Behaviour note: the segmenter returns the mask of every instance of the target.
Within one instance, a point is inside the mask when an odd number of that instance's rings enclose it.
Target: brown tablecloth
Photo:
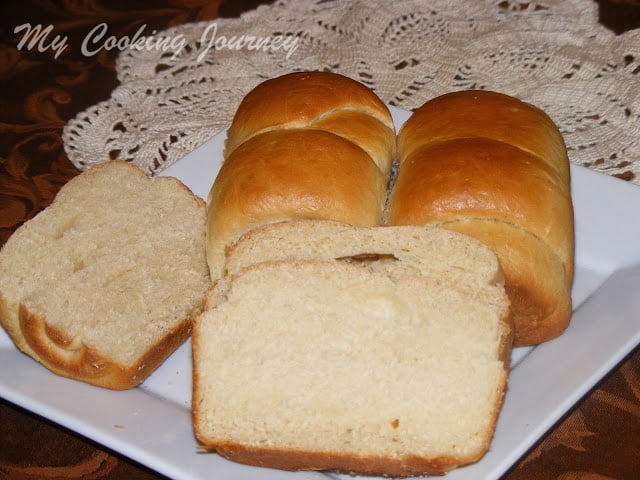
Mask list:
[[[186,0],[50,2],[31,0],[2,2],[0,9],[2,42],[0,49],[1,108],[0,113],[0,246],[17,227],[49,204],[61,186],[78,172],[67,159],[61,141],[62,128],[75,114],[108,97],[117,83],[114,64],[117,50],[103,50],[95,56],[53,56],[51,44],[46,52],[39,52],[38,48],[18,50],[14,28],[25,23],[55,26],[55,33],[67,35],[69,43],[80,43],[88,28],[106,21],[117,35],[132,35],[144,23],[149,30],[161,30],[180,23],[233,16],[256,6],[261,1]],[[504,476],[504,480],[541,479],[640,480],[640,349],[636,349],[573,408]],[[0,479],[150,479],[162,477],[120,455],[0,399]],[[617,32],[640,28],[640,0],[599,0],[601,23]]]

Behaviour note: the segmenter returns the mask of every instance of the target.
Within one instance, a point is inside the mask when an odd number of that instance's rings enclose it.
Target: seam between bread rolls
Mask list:
[[[354,137],[330,127],[325,127],[321,125],[323,121],[337,117],[344,112],[361,114],[364,118],[375,121],[379,126],[395,135],[395,128],[392,122],[391,124],[384,118],[379,118],[370,114],[368,111],[355,108],[346,107],[329,111],[308,120],[301,120],[289,122],[285,124],[279,124],[260,129],[243,139],[241,143],[236,144],[232,150],[225,145],[222,158],[226,161],[233,153],[236,150],[248,141],[263,134],[275,131],[321,131],[335,135],[357,146],[364,151],[383,174],[387,175],[396,156],[396,147],[395,143],[389,147],[391,161],[387,165],[379,164],[379,160],[373,151],[365,149],[361,142],[357,141]]]
[[[373,118],[385,126],[390,128],[394,128],[394,124],[389,122],[389,118],[381,115],[376,111],[363,109],[350,106],[344,106],[325,111],[318,115],[307,119],[294,120],[289,122],[276,124],[262,129],[256,130],[252,135],[244,137],[242,141],[238,146],[240,145],[250,138],[265,131],[276,129],[284,129],[295,128],[299,125],[305,126],[312,125],[330,116],[346,112],[350,112],[361,113]]]
[[[362,226],[378,225],[382,223],[389,190],[388,180],[391,166],[396,156],[397,144],[395,125],[388,106],[367,86],[351,78],[337,73],[300,71],[265,80],[247,93],[238,106],[225,137],[222,166],[209,192],[207,204],[207,256],[212,280],[218,276],[224,248],[245,231],[261,224],[284,220],[307,219],[331,219]],[[247,195],[234,192],[241,180]],[[275,148],[276,138],[281,146]]]
[[[332,110],[329,110],[315,117],[307,122],[311,125],[328,117],[345,112],[352,112],[361,113],[373,118],[385,126],[393,129],[395,128],[393,122],[389,122],[389,117],[384,116],[380,115],[380,112],[372,110],[367,110],[350,106],[346,106],[342,107],[339,107]]]
[[[570,286],[573,280],[573,270],[567,270],[567,265],[556,251],[540,237],[520,226],[500,219],[482,217],[478,216],[429,223],[472,235],[486,243],[501,257],[501,263],[504,267],[505,279],[505,286],[513,307],[518,316],[518,326],[515,330],[513,343],[517,346],[541,343],[562,333],[570,321],[572,307]],[[470,233],[469,225],[489,224],[502,225],[523,235],[518,241],[529,238],[541,247],[531,248],[530,253],[534,255],[530,260],[530,265],[524,266],[512,257],[511,252],[520,252],[522,247],[516,248],[512,245],[492,244],[492,239],[478,232]],[[534,265],[545,265],[548,272],[546,277],[537,277]],[[572,266],[569,259],[568,268]],[[527,271],[530,267],[533,271]]]
[[[478,139],[489,140],[503,145],[507,145],[535,158],[539,160],[544,167],[554,174],[549,176],[553,178],[561,189],[565,190],[566,184],[561,177],[562,176],[558,169],[551,165],[535,150],[526,148],[521,145],[512,143],[502,139],[493,138],[489,136],[481,135],[462,135],[454,138],[439,138],[424,142],[417,148],[413,150],[406,156],[399,152],[398,157],[399,164],[402,164],[414,155],[421,150],[431,148],[431,147],[449,142],[456,142],[461,140],[474,139]]]

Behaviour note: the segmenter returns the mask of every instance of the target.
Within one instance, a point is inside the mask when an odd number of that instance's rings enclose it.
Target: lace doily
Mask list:
[[[477,88],[495,90],[521,98],[544,109],[559,126],[565,138],[571,161],[640,184],[640,29],[617,35],[598,24],[597,4],[591,0],[394,1],[382,0],[281,0],[270,6],[263,6],[234,19],[180,25],[157,34],[156,44],[121,51],[116,67],[120,84],[112,93],[111,98],[84,111],[66,125],[62,137],[69,159],[82,170],[108,159],[121,158],[139,165],[150,175],[159,172],[228,126],[241,99],[251,88],[266,79],[297,70],[329,70],[347,75],[369,86],[388,104],[411,111],[432,97],[454,90]]]

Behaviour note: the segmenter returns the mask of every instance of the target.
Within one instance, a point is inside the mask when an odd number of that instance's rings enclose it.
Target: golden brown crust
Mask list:
[[[334,134],[318,130],[279,130],[261,134],[245,142],[225,161],[209,193],[207,227],[207,256],[213,280],[220,275],[224,257],[224,249],[245,231],[262,224],[291,219],[329,219],[360,226],[379,225],[386,194],[387,178],[379,171],[366,153],[356,145]]]
[[[310,124],[309,128],[327,131],[342,137],[358,145],[369,154],[383,174],[389,175],[396,153],[396,137],[394,127],[381,122],[365,112],[339,110],[331,114],[327,114]]]
[[[526,230],[536,237],[543,239],[564,263],[569,281],[573,268],[573,221],[569,190],[564,186],[560,185],[552,170],[533,156],[513,146],[485,138],[463,138],[434,144],[415,150],[402,164],[391,196],[388,218],[390,224],[410,224],[437,221],[441,222],[461,218],[485,218],[505,222]]]
[[[380,203],[386,189],[386,178],[382,176],[382,189],[373,174],[364,178],[359,160],[352,166],[354,176],[343,177],[345,184],[333,185],[321,179],[331,178],[329,173],[350,164],[352,155],[338,154],[343,145],[335,140],[311,152],[332,134],[304,129],[305,140],[300,139],[300,147],[287,136],[302,134],[304,127],[318,127],[358,143],[353,137],[364,137],[368,126],[379,126],[378,119],[371,123],[357,112],[351,116],[354,125],[360,121],[359,130],[345,128],[344,120],[328,115],[316,120],[316,109],[335,108],[309,92],[311,108],[303,102],[303,97],[288,97],[290,86],[278,79],[267,82],[248,95],[236,114],[226,145],[228,156],[211,191],[208,206],[209,249],[224,253],[224,247],[248,230],[261,224],[300,218],[322,218],[363,226],[378,225],[380,217],[364,221],[368,207],[356,211],[359,205],[371,205],[372,198]],[[549,230],[549,226],[572,224],[572,211],[553,207],[553,201],[563,206],[568,194],[568,165],[540,162],[536,156],[541,152],[564,151],[564,146],[554,141],[504,147],[505,132],[499,135],[465,139],[465,149],[475,149],[474,171],[461,177],[458,164],[466,164],[468,154],[460,153],[459,161],[452,160],[459,148],[448,145],[405,145],[406,157],[392,195],[390,223],[437,223],[465,232],[487,232],[488,237],[518,229],[536,249],[543,243],[542,256],[559,269],[562,284],[573,275],[573,244],[568,255],[566,231]],[[192,411],[195,435],[204,447],[239,463],[289,470],[330,470],[351,473],[395,476],[436,475],[478,460],[488,449],[504,396],[515,329],[509,309],[505,308],[501,319],[503,327],[498,355],[504,366],[502,378],[490,416],[490,425],[482,450],[473,458],[422,458],[415,456],[402,458],[361,456],[342,452],[315,452],[229,443],[207,436],[197,421],[203,409],[197,369],[194,369]],[[524,115],[542,122],[541,132],[555,128],[539,110],[522,107]],[[540,212],[533,222],[533,233],[525,232],[518,224],[532,212]],[[385,129],[380,127],[377,147],[365,151],[372,156],[374,149],[392,151],[384,141]],[[440,162],[421,162],[426,149],[440,150]],[[194,361],[198,361],[201,340],[196,319],[193,347]],[[320,215],[309,215],[307,206],[299,200],[321,204]],[[384,192],[359,200],[362,186]],[[549,209],[541,210],[538,202],[542,191],[548,194]],[[512,179],[497,191],[492,187],[496,177]],[[416,140],[424,135],[419,126],[404,138]],[[540,241],[546,236],[561,247],[555,249]],[[323,170],[327,152],[333,153],[329,169]],[[282,192],[289,192],[295,201],[282,201]],[[264,121],[264,105],[275,120]],[[293,159],[308,157],[315,159],[302,165]],[[538,192],[520,197],[520,193],[532,191],[532,181]],[[506,108],[510,105],[500,96],[496,101]],[[348,158],[350,162],[337,164],[335,158]],[[339,202],[325,204],[324,195]],[[547,297],[538,302],[546,309]],[[291,131],[276,130],[283,125]],[[416,114],[417,124],[425,123]],[[214,279],[222,272],[211,272]],[[335,104],[335,98],[329,94],[328,99]],[[283,105],[296,107],[288,111]]]
[[[555,171],[561,181],[566,184],[569,180],[569,165],[564,141],[556,126],[544,111],[530,104],[501,93],[488,91],[469,90],[449,93],[430,100],[414,112],[404,125],[398,135],[399,158],[405,159],[416,149],[428,144],[468,137],[480,137],[499,141],[529,152]]]
[[[368,87],[346,76],[329,72],[294,72],[261,82],[245,95],[237,109],[225,139],[224,162],[212,187],[207,204],[208,218],[207,258],[212,278],[217,278],[221,273],[225,248],[243,232],[262,224],[293,219],[330,219],[361,226],[377,225],[381,221],[387,186],[396,149],[395,127],[389,109]]]
[[[97,386],[117,390],[129,389],[138,385],[189,337],[191,330],[191,319],[186,319],[178,324],[162,338],[148,348],[146,354],[130,365],[120,365],[101,353],[97,348],[83,343],[81,339],[69,338],[65,332],[47,324],[45,319],[29,310],[26,306],[21,305],[19,311],[20,330],[26,343],[32,352],[31,356],[50,370],[58,375],[88,383]]]
[[[571,288],[574,272],[574,225],[569,179],[569,165],[561,135],[548,117],[540,110],[503,94],[471,91],[445,95],[428,102],[406,122],[399,134],[400,168],[390,199],[386,220],[392,225],[433,223],[475,236],[487,244],[498,254],[505,276],[505,285],[512,304],[515,327],[514,346],[536,344],[558,336],[567,327],[571,314]]]
[[[388,108],[372,91],[362,84],[345,76],[328,72],[294,72],[262,82],[244,97],[235,114],[226,140],[225,157],[246,140],[266,130],[277,128],[305,128],[328,113],[338,110],[344,111],[355,110],[371,116],[393,130],[393,122]]]

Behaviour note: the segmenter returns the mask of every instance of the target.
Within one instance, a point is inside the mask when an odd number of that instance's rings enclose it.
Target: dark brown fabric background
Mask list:
[[[69,36],[69,44],[79,44],[89,29],[102,22],[108,22],[109,33],[116,36],[133,35],[142,24],[147,25],[147,31],[158,30],[186,22],[233,16],[266,2],[254,1],[159,0],[145,1],[104,0],[64,1],[13,0],[1,2],[0,11],[0,246],[24,222],[49,204],[61,186],[78,173],[64,154],[60,135],[64,124],[77,113],[107,97],[117,84],[114,63],[117,51],[102,51],[91,58],[72,51],[55,59],[52,52],[18,51],[16,47],[20,37],[12,33],[15,27],[24,23],[53,25],[55,33]],[[504,480],[547,479],[570,480],[640,480],[640,350],[636,349],[580,402],[526,455],[504,476]],[[0,399],[0,479],[32,480],[41,479],[157,479],[161,476],[95,444]],[[640,28],[640,0],[599,0],[601,22],[616,32]]]

